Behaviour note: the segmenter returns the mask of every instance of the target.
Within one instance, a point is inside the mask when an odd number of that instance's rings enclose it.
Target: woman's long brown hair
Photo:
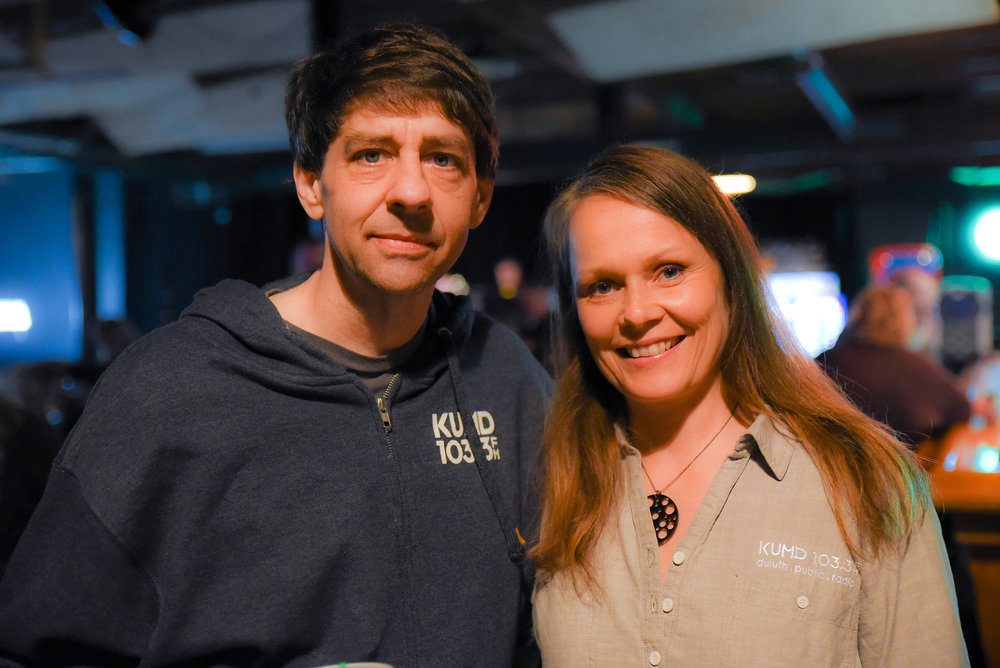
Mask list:
[[[587,347],[577,315],[569,252],[569,223],[576,206],[590,195],[607,195],[662,214],[680,223],[702,243],[721,268],[730,315],[729,330],[720,361],[724,390],[730,398],[738,398],[741,413],[767,415],[797,437],[818,468],[840,530],[849,548],[860,557],[872,558],[908,534],[916,519],[930,504],[928,480],[913,455],[881,424],[861,413],[811,359],[802,353],[770,303],[756,244],[746,224],[729,199],[719,191],[708,172],[694,162],[665,149],[627,144],[604,152],[552,202],[545,216],[545,232],[560,303],[556,311],[555,391],[545,428],[545,464],[538,540],[530,553],[538,568],[549,573],[569,569],[574,577],[590,581],[589,556],[616,506],[621,488],[621,451],[614,434],[614,424],[627,418],[623,397],[600,373]]]

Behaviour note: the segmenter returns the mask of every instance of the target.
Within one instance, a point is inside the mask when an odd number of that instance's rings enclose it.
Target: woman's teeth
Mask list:
[[[649,357],[657,355],[671,348],[681,340],[677,339],[669,342],[664,341],[646,346],[628,347],[625,349],[629,357],[634,358]]]

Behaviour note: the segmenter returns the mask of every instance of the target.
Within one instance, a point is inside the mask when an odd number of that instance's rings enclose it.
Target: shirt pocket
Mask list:
[[[831,578],[826,572],[820,577],[818,571],[811,573],[766,572],[736,575],[729,624],[728,643],[730,647],[728,665],[739,666],[766,665],[807,665],[847,667],[860,665],[857,648],[857,636],[859,609],[860,575],[849,582]]]

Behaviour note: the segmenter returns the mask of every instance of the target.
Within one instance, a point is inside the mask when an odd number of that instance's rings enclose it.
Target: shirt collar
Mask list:
[[[771,418],[764,415],[758,415],[740,440],[735,451],[738,454],[746,451],[749,456],[753,445],[757,446],[767,466],[777,480],[782,480],[789,467],[797,440],[786,429]],[[639,454],[630,441],[626,428],[617,422],[614,426],[616,440],[622,448],[622,457],[632,454]]]
[[[737,452],[749,448],[751,444],[755,443],[769,469],[778,481],[783,478],[789,467],[796,444],[796,438],[790,434],[786,428],[765,415],[759,415],[749,427],[737,448]]]

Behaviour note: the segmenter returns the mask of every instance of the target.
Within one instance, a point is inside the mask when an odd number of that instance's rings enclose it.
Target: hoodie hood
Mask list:
[[[176,326],[198,328],[207,338],[226,337],[225,348],[232,349],[233,342],[248,355],[233,355],[233,361],[270,382],[280,379],[295,384],[324,385],[337,380],[346,381],[355,377],[320,350],[287,328],[280,314],[268,298],[270,293],[291,289],[308,278],[309,274],[300,274],[258,287],[241,280],[228,279],[198,292],[192,303],[180,316]],[[423,342],[401,370],[420,387],[439,375],[447,366],[447,357],[470,337],[475,318],[474,308],[468,298],[435,291]]]

